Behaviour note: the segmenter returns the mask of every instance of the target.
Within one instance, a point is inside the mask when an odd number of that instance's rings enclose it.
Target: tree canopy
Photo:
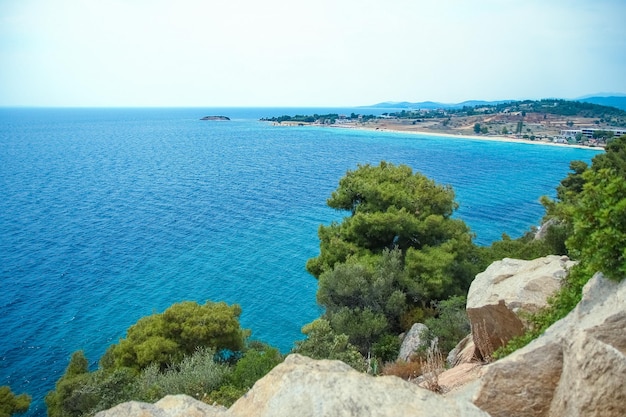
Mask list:
[[[178,362],[186,355],[190,355],[199,347],[209,347],[218,350],[226,349],[235,352],[244,348],[244,339],[247,333],[240,328],[239,319],[241,308],[237,305],[228,306],[224,301],[216,303],[208,301],[203,305],[190,301],[186,301],[172,305],[162,313],[144,317],[128,329],[126,337],[117,344],[110,347],[100,363],[106,368],[130,367],[139,370],[155,362],[164,368],[169,364]]]
[[[13,414],[24,413],[28,410],[32,398],[26,394],[22,394],[18,395],[14,394],[9,386],[0,386],[0,417],[11,417]]]
[[[451,217],[458,206],[451,187],[439,184],[406,166],[382,162],[378,166],[360,165],[340,180],[338,187],[326,202],[330,207],[347,212],[348,216],[342,221],[319,227],[320,255],[307,262],[307,270],[319,279],[317,299],[326,309],[325,318],[336,333],[349,336],[349,341],[365,353],[380,339],[387,334],[398,333],[413,324],[412,318],[424,315],[433,302],[455,295],[464,295],[472,279],[482,266],[478,249],[472,242],[473,235],[463,221]]]

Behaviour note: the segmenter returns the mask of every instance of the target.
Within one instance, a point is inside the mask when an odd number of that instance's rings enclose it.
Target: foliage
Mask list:
[[[96,412],[110,408],[122,402],[133,400],[153,402],[169,394],[185,394],[201,399],[214,390],[218,389],[230,371],[229,366],[214,362],[214,350],[203,348],[186,357],[179,363],[164,370],[155,362],[139,372],[129,368],[119,368],[111,370],[100,369],[91,373],[85,368],[81,368],[84,358],[82,351],[74,353],[64,376],[57,382],[55,391],[48,394],[46,400],[49,417],[92,415]]]
[[[335,333],[347,335],[351,344],[355,345],[363,355],[369,354],[374,344],[387,334],[397,334],[415,323],[411,319],[427,317],[432,303],[454,295],[465,294],[473,278],[484,266],[484,257],[472,241],[473,237],[465,223],[451,216],[457,207],[452,188],[438,184],[407,166],[381,162],[379,166],[359,165],[357,170],[347,172],[327,202],[330,207],[348,212],[349,216],[341,222],[319,227],[320,255],[307,261],[307,269],[319,279],[317,299],[326,309],[325,318]]]
[[[83,351],[76,351],[72,355],[64,374],[55,384],[55,390],[50,392],[45,398],[49,417],[79,416],[88,411],[93,406],[92,401],[86,403],[83,397],[75,394],[82,386],[87,385],[89,378],[88,362]]]
[[[242,358],[237,362],[229,379],[232,385],[246,390],[251,389],[255,382],[263,377],[275,367],[283,361],[283,357],[277,349],[270,346],[265,345],[257,349],[249,349]]]
[[[234,366],[231,371],[225,378],[222,384],[215,390],[211,392],[204,400],[209,403],[217,403],[224,406],[229,407],[252,387],[256,381],[260,379],[270,372],[274,367],[282,362],[283,358],[279,351],[271,346],[260,343],[248,349],[244,355]]]
[[[337,334],[332,328],[328,320],[320,318],[302,327],[302,333],[308,337],[305,340],[297,341],[292,352],[307,356],[313,359],[328,359],[341,360],[355,369],[360,371],[364,371],[366,367],[364,358],[359,352],[356,347],[348,342],[348,336],[344,334]]]
[[[374,356],[384,363],[390,362],[395,360],[398,356],[400,349],[401,345],[401,341],[399,337],[395,335],[388,334],[381,337],[377,342],[373,344],[372,348],[372,352]]]
[[[375,339],[390,327],[395,328],[399,326],[401,312],[405,311],[406,301],[406,294],[399,289],[402,273],[401,251],[396,250],[384,250],[382,256],[374,261],[374,266],[358,263],[339,264],[332,270],[323,273],[320,277],[317,298],[319,303],[326,306],[327,315],[332,326],[337,332],[348,335],[351,341],[364,353]]]
[[[153,402],[169,394],[185,394],[202,400],[210,393],[219,388],[232,372],[226,364],[214,362],[214,351],[207,348],[199,348],[194,354],[185,357],[179,364],[173,365],[164,371],[161,371],[156,363],[143,370],[137,381],[136,397],[144,401]]]
[[[626,184],[625,177],[613,169],[603,168],[598,171],[592,170],[587,171],[583,176],[586,181],[572,216],[573,232],[567,243],[577,257],[583,260],[593,270],[602,271],[606,276],[615,280],[622,280],[626,275]]]
[[[32,398],[26,394],[15,395],[9,386],[0,386],[0,417],[9,417],[14,414],[18,414],[25,413],[28,409]]]
[[[239,328],[238,318],[241,311],[238,306],[229,306],[224,303],[207,303],[201,306],[193,302],[184,302],[170,307],[163,314],[157,314],[141,319],[128,330],[125,341],[131,348],[134,342],[141,347],[151,338],[173,342],[178,350],[168,350],[167,355],[149,354],[155,360],[143,362],[120,362],[118,349],[121,343],[110,348],[100,361],[101,368],[90,373],[87,359],[82,351],[74,352],[64,374],[57,382],[54,389],[46,397],[49,417],[77,417],[91,415],[125,401],[136,400],[153,402],[169,394],[186,394],[204,401],[215,401],[229,406],[257,381],[283,359],[277,349],[259,342],[252,342],[245,346],[242,342],[247,333]],[[224,361],[224,349],[229,350],[231,361]],[[238,354],[232,354],[234,349],[239,350]],[[193,352],[187,351],[195,345]]]
[[[246,332],[241,329],[238,319],[242,311],[238,305],[228,306],[225,302],[215,303],[207,301],[203,306],[191,301],[173,304],[161,314],[155,314],[141,319],[128,329],[126,337],[117,344],[110,347],[101,364],[105,368],[128,367],[139,370],[156,362],[163,370],[169,365],[180,361],[186,355],[190,355],[200,346],[210,347],[218,350],[225,349],[236,352],[243,348]]]
[[[424,323],[428,329],[425,339],[431,342],[437,338],[439,348],[445,353],[450,352],[457,344],[461,340],[470,333],[470,326],[465,307],[466,305],[466,299],[462,296],[453,296],[446,300],[441,301],[436,304],[437,316],[426,319]]]
[[[595,156],[590,167],[577,160],[570,165],[572,172],[561,183],[557,189],[557,202],[544,198],[543,202],[547,210],[547,217],[557,221],[567,237],[566,243],[569,253],[580,263],[570,270],[564,284],[556,294],[549,300],[548,307],[529,317],[531,328],[526,334],[514,339],[495,353],[495,357],[501,357],[523,346],[545,331],[551,324],[564,317],[578,304],[582,297],[582,288],[595,272],[600,271],[609,278],[621,281],[626,275],[626,187],[624,179],[626,175],[626,135],[609,142],[605,153]]]

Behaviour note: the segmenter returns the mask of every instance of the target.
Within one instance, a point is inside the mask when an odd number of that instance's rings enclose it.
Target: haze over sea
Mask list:
[[[567,173],[570,160],[590,160],[598,151],[571,148],[395,133],[307,127],[282,127],[258,121],[260,117],[331,112],[376,114],[386,109],[284,109],[266,108],[182,109],[59,109],[5,108],[0,110],[0,384],[34,396],[29,415],[46,415],[43,398],[63,372],[72,352],[82,348],[94,366],[107,347],[125,335],[125,330],[137,320],[183,300],[223,301],[242,305],[241,325],[252,330],[252,336],[288,351],[300,336],[300,328],[322,313],[315,300],[316,280],[305,271],[305,260],[318,254],[317,227],[347,215],[325,207],[325,202],[346,171],[364,163],[378,164],[381,160],[408,165],[441,183],[453,185],[460,207],[456,215],[469,223],[479,244],[488,244],[505,232],[515,238],[540,221],[544,211],[537,199],[550,194]],[[227,115],[232,121],[199,121],[205,115]]]

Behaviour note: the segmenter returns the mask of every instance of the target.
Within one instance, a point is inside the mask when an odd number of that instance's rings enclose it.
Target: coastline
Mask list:
[[[289,122],[285,122],[279,123],[273,122],[273,126],[279,126],[290,127],[294,126],[305,127],[316,127],[342,129],[348,129],[375,132],[410,134],[420,136],[431,136],[470,140],[492,141],[533,145],[563,147],[599,151],[605,150],[600,145],[595,147],[582,145],[573,145],[565,143],[561,143],[549,142],[541,140],[520,139],[506,136],[496,135],[474,135],[462,133],[435,132],[431,130],[416,128],[415,126],[397,125],[398,126],[384,124],[377,127],[351,123],[340,123],[328,125],[317,123]]]
[[[363,126],[351,126],[331,125],[327,127],[342,128],[380,132],[411,134],[421,136],[434,136],[460,139],[473,140],[492,141],[536,145],[563,147],[591,150],[604,150],[604,147],[593,147],[581,145],[572,145],[564,143],[559,143],[524,139],[520,139],[509,137],[496,135],[492,136],[487,136],[471,135],[460,133],[452,133],[434,132],[422,129],[412,129],[408,130],[391,128],[387,127],[381,128],[375,128]]]

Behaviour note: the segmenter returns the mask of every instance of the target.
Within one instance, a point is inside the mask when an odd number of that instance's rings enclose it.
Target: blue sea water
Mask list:
[[[480,244],[488,244],[505,233],[517,237],[542,218],[541,195],[554,195],[554,188],[567,173],[570,160],[590,160],[598,151],[489,141],[343,129],[275,126],[257,120],[262,116],[338,112],[375,113],[380,109],[192,109],[4,109],[0,109],[0,385],[10,385],[15,392],[34,396],[29,415],[45,415],[44,397],[64,370],[71,353],[82,348],[94,366],[109,344],[115,343],[136,320],[184,300],[222,300],[243,306],[242,325],[252,330],[252,336],[288,351],[300,336],[300,328],[322,313],[315,300],[316,282],[305,270],[305,260],[318,254],[317,227],[346,215],[325,207],[325,201],[346,171],[365,163],[378,164],[381,160],[408,165],[437,181],[454,186],[460,206],[457,215],[470,225]],[[198,120],[204,115],[223,114],[233,119],[228,122]]]

